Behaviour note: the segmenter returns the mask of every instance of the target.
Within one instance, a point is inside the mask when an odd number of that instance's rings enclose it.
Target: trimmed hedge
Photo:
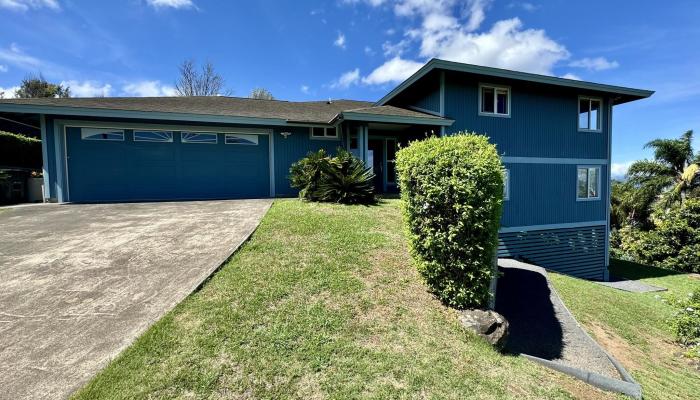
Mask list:
[[[21,135],[8,132],[0,131],[0,167],[16,167],[40,169],[42,166],[42,155],[41,140]]]
[[[503,201],[503,167],[495,146],[489,143],[486,137],[473,134],[460,133],[455,136],[439,138],[435,137],[413,143],[398,152],[396,161],[405,222],[407,226],[412,254],[417,261],[419,270],[434,294],[449,306],[460,308],[485,307],[490,299],[489,285],[493,274],[493,266]]]

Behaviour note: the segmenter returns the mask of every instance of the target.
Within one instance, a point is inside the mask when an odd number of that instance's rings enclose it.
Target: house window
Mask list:
[[[311,138],[324,139],[334,139],[338,138],[338,135],[336,127],[310,127],[310,134]]]
[[[505,169],[504,174],[504,187],[503,196],[504,200],[509,200],[510,198],[510,173],[509,169]]]
[[[234,134],[226,133],[225,136],[225,144],[242,145],[258,145],[258,135],[248,134]]]
[[[602,102],[600,99],[584,97],[579,97],[579,105],[578,128],[582,131],[601,131],[601,114]]]
[[[600,199],[600,189],[601,185],[600,176],[600,167],[578,167],[577,172],[577,200],[596,200]]]
[[[479,85],[480,95],[479,101],[480,105],[480,115],[497,116],[503,116],[507,117],[510,116],[510,88],[506,87],[485,85]]]
[[[159,142],[173,142],[173,131],[152,131],[134,130],[133,135],[134,141]]]
[[[218,142],[217,137],[217,133],[199,132],[181,132],[181,139],[182,143],[194,143],[215,144]]]
[[[81,128],[81,136],[82,140],[88,140],[111,141],[124,141],[124,130],[109,129],[97,128]]]

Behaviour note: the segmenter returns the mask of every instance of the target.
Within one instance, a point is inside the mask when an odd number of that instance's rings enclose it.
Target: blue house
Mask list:
[[[375,184],[379,191],[396,191],[394,160],[397,147],[430,135],[450,135],[463,130],[487,135],[497,147],[506,169],[505,204],[501,225],[499,256],[521,258],[561,272],[592,279],[607,279],[610,182],[610,154],[613,106],[651,96],[654,92],[433,59],[377,102],[346,100],[295,102],[218,97],[0,99],[0,114],[9,119],[36,117],[41,128],[44,164],[45,198],[59,202],[106,202],[294,196],[287,178],[290,165],[312,150],[346,148],[372,166],[377,176]]]

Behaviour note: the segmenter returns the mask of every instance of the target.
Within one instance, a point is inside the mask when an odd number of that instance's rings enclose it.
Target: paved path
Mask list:
[[[496,310],[510,322],[510,333],[506,350],[518,354],[525,354],[592,372],[615,379],[622,378],[606,354],[597,344],[579,325],[564,305],[549,281],[543,268],[512,260],[499,259],[499,268],[504,275],[498,280]]]
[[[0,209],[0,399],[64,398],[83,384],[151,325],[201,284],[253,231],[271,204],[271,200],[258,200],[84,205],[42,205]]]

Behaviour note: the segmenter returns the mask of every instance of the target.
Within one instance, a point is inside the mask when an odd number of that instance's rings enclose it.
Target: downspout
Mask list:
[[[610,223],[611,201],[611,183],[612,179],[611,174],[611,157],[612,135],[612,118],[614,98],[608,98],[608,112],[607,131],[608,135],[607,148],[607,199],[606,207],[605,250],[605,266],[603,279],[608,282],[610,278],[609,274],[610,256]]]
[[[40,130],[42,146],[42,166],[43,188],[43,201],[46,202],[51,198],[52,192],[51,188],[49,171],[48,162],[48,147],[46,119],[45,115],[41,113],[40,118]]]

